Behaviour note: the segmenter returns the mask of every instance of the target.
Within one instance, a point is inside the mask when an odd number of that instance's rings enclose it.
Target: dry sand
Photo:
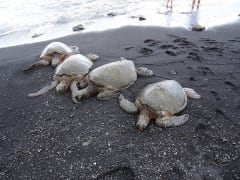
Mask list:
[[[233,24],[203,32],[192,32],[181,29],[170,29],[145,27],[127,27],[100,33],[82,34],[56,39],[71,45],[78,45],[82,53],[86,54],[90,52],[98,54],[101,58],[96,62],[96,66],[117,60],[122,56],[134,60],[136,66],[145,66],[154,71],[155,76],[150,78],[142,77],[132,86],[122,93],[127,97],[133,100],[135,92],[148,83],[165,79],[174,79],[178,81],[185,87],[192,87],[203,97],[199,100],[189,100],[187,107],[182,113],[188,113],[190,117],[189,121],[181,127],[168,128],[164,129],[157,127],[153,122],[141,133],[135,126],[137,115],[129,115],[120,109],[116,98],[106,101],[98,101],[95,97],[84,100],[79,104],[74,104],[71,100],[69,91],[61,95],[52,90],[45,95],[34,98],[27,97],[28,93],[36,91],[51,81],[53,72],[51,67],[35,69],[26,73],[21,70],[36,61],[41,51],[49,42],[40,43],[0,49],[0,98],[0,179],[160,179],[240,179],[240,173],[240,49],[240,24]]]

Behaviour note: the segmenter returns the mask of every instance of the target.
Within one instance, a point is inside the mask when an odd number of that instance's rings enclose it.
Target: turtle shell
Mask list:
[[[109,63],[99,67],[93,70],[89,73],[89,80],[93,82],[98,86],[107,87],[114,90],[118,90],[129,87],[131,85],[137,80],[137,75],[135,67],[133,61],[127,60],[122,60],[110,63]]]
[[[146,105],[153,109],[153,110],[158,111],[164,110],[172,114],[178,113],[179,112],[185,108],[187,103],[187,97],[182,87],[177,81],[173,80],[166,80],[151,84],[150,84],[143,89],[138,95],[138,99],[142,105]]]
[[[60,42],[53,42],[51,43],[45,47],[41,54],[41,56],[48,55],[52,55],[53,53],[57,53],[61,54],[65,53],[66,54],[72,54],[73,52],[72,48],[71,48],[65,44]]]
[[[69,57],[62,63],[56,68],[55,75],[60,75],[58,76],[65,75],[84,75],[88,73],[93,64],[91,60],[90,60],[86,57],[80,54],[74,54],[76,55],[72,55]]]

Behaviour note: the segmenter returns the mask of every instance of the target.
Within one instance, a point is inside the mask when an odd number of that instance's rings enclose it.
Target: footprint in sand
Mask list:
[[[169,49],[170,48],[174,49],[176,48],[172,45],[169,45],[165,44],[166,45],[161,45],[160,48],[163,49]]]
[[[195,126],[195,131],[198,132],[206,130],[208,127],[209,126],[203,123],[198,123],[196,127]]]
[[[214,91],[210,91],[214,98],[218,101],[220,101],[221,100],[219,94],[218,93]]]
[[[148,48],[141,48],[140,51],[141,54],[144,55],[149,55],[154,52],[152,49]]]
[[[191,47],[195,45],[194,44],[188,41],[187,38],[178,38],[172,41],[175,43],[178,43],[178,46],[182,46],[183,48],[187,47]]]
[[[196,80],[197,82],[196,78],[192,77],[189,77],[189,81],[195,82]]]
[[[217,44],[220,43],[216,41],[216,40],[208,38],[200,38],[200,41],[210,44]]]
[[[177,56],[177,54],[172,51],[167,50],[167,51],[164,52],[170,56]]]
[[[225,118],[226,119],[231,119],[225,114],[227,113],[224,113],[221,109],[217,108],[216,107],[216,111],[215,109],[216,114],[221,116]]]
[[[124,50],[129,50],[134,48],[136,47],[128,47],[124,48]]]
[[[203,49],[205,52],[209,52],[209,53],[213,52],[222,53],[223,51],[223,49],[222,48],[214,47],[203,47]]]
[[[191,59],[198,62],[202,62],[201,58],[197,53],[193,52],[189,52],[187,58]]]
[[[161,41],[149,39],[147,39],[143,41],[145,42],[143,43],[149,44],[147,46],[153,47],[159,44],[160,42],[161,44]]]
[[[145,41],[144,39],[144,43],[154,43],[152,42],[157,43],[161,43],[161,41],[157,40],[150,39],[146,39]]]
[[[215,75],[210,68],[201,66],[197,67],[197,69],[198,73],[204,76],[209,75]]]
[[[235,84],[230,81],[225,81],[224,83],[229,86],[233,89],[237,89],[238,88]]]

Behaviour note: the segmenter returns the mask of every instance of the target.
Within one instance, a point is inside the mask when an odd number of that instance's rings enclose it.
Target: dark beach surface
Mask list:
[[[33,98],[26,97],[29,93],[33,92],[51,82],[53,71],[52,67],[39,68],[26,72],[21,71],[37,60],[44,47],[51,41],[0,49],[0,110],[0,179],[160,179],[240,179],[240,57],[240,24],[237,23],[202,32],[193,32],[182,29],[174,29],[147,27],[125,27],[120,29],[103,32],[77,35],[56,39],[69,45],[78,45],[82,54],[93,53],[100,55],[100,59],[95,62],[95,66],[118,60],[122,56],[134,60],[136,66],[145,66],[154,71],[155,77],[139,77],[136,83],[122,93],[133,101],[135,92],[147,84],[165,79],[174,79],[180,82],[182,86],[194,88],[203,98],[196,100],[189,100],[186,109],[179,114],[187,113],[190,115],[190,121],[179,127],[161,129],[153,122],[142,132],[136,128],[137,115],[130,115],[124,112],[119,106],[116,98],[106,101],[98,101],[95,97],[84,100],[79,104],[74,104],[71,99],[69,91],[59,95],[53,90],[42,96]]]

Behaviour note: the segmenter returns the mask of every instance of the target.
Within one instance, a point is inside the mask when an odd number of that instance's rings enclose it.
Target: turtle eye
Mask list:
[[[80,82],[77,82],[76,87],[77,85],[78,90],[81,89]]]

